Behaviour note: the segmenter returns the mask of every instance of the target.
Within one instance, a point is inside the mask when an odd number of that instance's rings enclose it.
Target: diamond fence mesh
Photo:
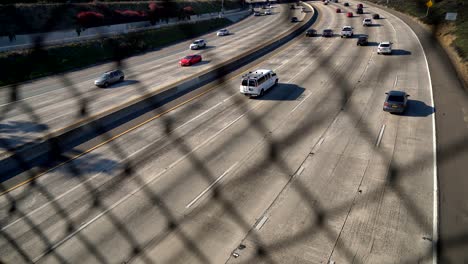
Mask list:
[[[211,184],[217,180],[217,175],[210,167],[205,157],[199,156],[174,126],[175,120],[169,113],[161,116],[166,144],[161,146],[159,141],[150,144],[136,154],[130,152],[116,140],[106,127],[94,122],[91,129],[101,142],[105,142],[109,153],[120,161],[113,164],[112,178],[97,187],[89,181],[86,165],[69,156],[70,150],[64,149],[27,101],[21,98],[22,83],[3,87],[9,93],[9,103],[1,109],[0,122],[4,123],[12,111],[19,111],[28,116],[32,123],[44,126],[43,134],[50,150],[47,165],[31,166],[30,162],[8,138],[0,137],[0,147],[14,156],[16,164],[20,169],[27,182],[13,193],[0,183],[2,197],[0,241],[3,252],[15,255],[15,263],[27,263],[40,261],[44,257],[59,263],[70,262],[56,250],[73,237],[81,246],[77,254],[91,256],[99,263],[112,263],[100,245],[81,232],[89,226],[78,225],[74,214],[57,201],[60,196],[52,192],[38,179],[46,172],[61,170],[59,174],[71,175],[85,197],[87,204],[79,218],[104,218],[111,227],[115,235],[126,241],[132,250],[121,263],[137,260],[146,263],[153,263],[154,259],[146,253],[172,235],[181,241],[185,252],[189,252],[198,263],[212,263],[210,257],[181,226],[207,208],[208,204],[202,204],[189,214],[176,216],[162,195],[165,191],[183,183],[182,177],[174,181],[164,190],[155,193],[139,169],[148,164],[168,146],[177,150],[192,165],[184,172],[188,175],[195,172],[203,177],[199,180]],[[277,137],[265,137],[268,154],[253,167],[248,169],[232,183],[246,181],[256,171],[273,167],[282,172],[289,187],[304,200],[313,216],[312,224],[287,238],[270,243],[265,242],[255,231],[241,210],[237,209],[235,202],[227,198],[218,184],[211,190],[211,198],[244,233],[252,236],[257,243],[254,256],[249,258],[245,263],[276,263],[272,255],[278,250],[287,248],[302,242],[305,238],[321,232],[331,241],[335,241],[338,234],[326,224],[331,215],[347,214],[351,204],[358,204],[368,197],[376,196],[383,189],[390,189],[400,200],[413,219],[425,233],[432,234],[432,226],[428,225],[423,211],[415,202],[408,198],[407,191],[398,184],[401,177],[417,166],[431,166],[433,156],[422,156],[401,166],[391,163],[385,181],[375,188],[333,208],[325,208],[316,193],[296,178],[296,168],[291,168],[283,159],[282,147],[298,143],[303,136],[313,132],[315,128],[327,121],[322,115],[310,113],[310,119],[290,133]],[[137,194],[150,202],[151,208],[143,208],[149,210],[156,208],[164,217],[164,229],[153,234],[143,242],[129,229],[127,220],[115,213],[115,206],[111,206],[104,200],[122,190],[127,192],[123,198]],[[349,105],[349,100],[356,88],[343,73],[334,71],[328,56],[317,57],[320,68],[330,72],[330,94],[339,92],[342,111],[356,123],[362,118],[357,109]],[[94,119],[89,110],[89,101],[93,100],[93,92],[83,93],[65,73],[58,77],[68,95],[76,101],[76,120]],[[44,203],[56,213],[56,217],[38,225],[34,214],[21,205],[30,193],[38,193]],[[19,222],[39,241],[41,250],[35,254],[28,252],[24,238],[11,235],[10,224]],[[270,131],[263,119],[252,111],[246,111],[244,116],[258,135],[269,135]],[[468,143],[467,139],[439,151],[438,162],[442,162],[467,149]],[[135,75],[124,59],[122,46],[114,41],[113,60],[116,68],[121,69],[128,75]],[[365,261],[356,258],[348,245],[341,245],[337,248],[352,262],[360,263]],[[52,237],[46,230],[57,222],[66,230],[61,237]],[[136,82],[134,92],[146,97],[152,91],[142,82]],[[431,249],[424,257],[418,256],[402,261],[406,263],[425,262],[433,257]],[[445,243],[453,247],[466,245],[466,234]],[[48,49],[42,42],[43,38],[39,37],[35,40],[34,52],[40,54]],[[360,126],[360,132],[364,139],[374,139],[373,133],[369,128]],[[243,97],[233,97],[233,105],[240,110],[246,105]],[[153,110],[155,115],[160,115],[170,109],[163,105]],[[234,134],[226,144],[234,144],[241,139],[242,134]],[[320,51],[310,46],[306,52],[315,58]],[[377,149],[376,154],[387,160],[393,160],[388,154]],[[222,149],[212,148],[209,157],[214,158]],[[229,81],[220,73],[219,84]],[[289,23],[290,14],[285,14],[280,18]],[[386,62],[380,70],[390,69],[390,62]],[[197,234],[197,240],[201,240],[204,235],[201,229]],[[180,108],[181,114],[190,112],[191,108]],[[25,71],[17,74],[30,75],[25,66]],[[149,106],[152,107],[158,103],[149,101]],[[92,155],[92,151],[77,156]],[[195,101],[193,107],[204,103]],[[7,262],[0,254],[0,262]],[[432,241],[434,247],[438,247],[437,241]],[[186,32],[187,36],[192,36],[192,32]],[[229,95],[228,91],[217,91]],[[167,263],[177,262],[175,258]],[[49,22],[51,28],[55,20]]]

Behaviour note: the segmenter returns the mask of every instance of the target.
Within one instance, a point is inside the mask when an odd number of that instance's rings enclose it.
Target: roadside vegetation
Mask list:
[[[468,63],[468,1],[464,0],[432,0],[433,5],[429,10],[428,16],[426,17],[427,8],[426,3],[429,0],[388,0],[388,6],[394,9],[408,14],[418,18],[423,22],[429,25],[434,26],[435,34],[452,34],[453,36],[451,44],[450,44],[460,57],[464,63]],[[447,12],[454,12],[458,13],[457,20],[453,22],[446,21],[445,16]],[[382,5],[387,5],[387,0],[368,0],[368,1]]]
[[[149,21],[154,23],[162,21],[166,21],[170,18],[178,18],[181,20],[189,19],[191,15],[198,15],[206,13],[217,12],[221,11],[221,0],[198,1],[184,0],[158,1],[92,1],[70,0],[66,1],[58,0],[42,0],[38,1],[32,0],[22,0],[20,1],[10,1],[10,4],[0,4],[0,36],[8,36],[12,38],[16,35],[22,34],[41,33],[52,31],[76,29],[77,33],[90,27],[142,21]],[[242,7],[244,1],[238,0],[224,0],[224,10],[234,9]],[[8,3],[9,0],[2,0],[2,3]]]
[[[0,79],[0,86],[21,82],[53,74],[60,73],[73,69],[89,66],[97,63],[125,58],[137,54],[163,47],[173,43],[192,38],[200,35],[226,26],[231,23],[228,19],[217,19],[178,25],[117,36],[58,46],[54,46],[38,50],[27,50],[12,52],[0,53],[0,71],[3,75]]]

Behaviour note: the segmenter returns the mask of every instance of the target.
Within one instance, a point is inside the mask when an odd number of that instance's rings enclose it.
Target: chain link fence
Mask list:
[[[0,184],[2,196],[0,243],[1,251],[15,256],[15,263],[29,263],[39,261],[45,257],[54,262],[65,263],[70,262],[56,250],[69,239],[76,239],[80,245],[79,254],[93,257],[98,263],[113,263],[99,245],[81,232],[86,226],[77,225],[73,214],[57,201],[58,195],[49,191],[39,179],[45,172],[60,170],[62,174],[70,175],[86,197],[86,210],[79,217],[84,219],[100,216],[112,226],[113,235],[125,240],[132,250],[121,263],[136,261],[153,264],[154,259],[147,253],[170,236],[175,236],[181,241],[185,252],[189,252],[198,263],[213,263],[208,254],[181,226],[207,209],[208,205],[201,204],[190,213],[181,217],[174,214],[161,192],[154,192],[139,169],[149,164],[157,155],[161,155],[162,149],[158,142],[150,144],[137,154],[128,152],[110,133],[107,128],[94,121],[92,128],[93,132],[119,162],[113,165],[112,178],[97,187],[87,179],[88,171],[84,171],[86,164],[70,158],[68,149],[63,149],[61,142],[56,142],[45,125],[43,134],[50,150],[47,164],[31,168],[30,161],[19,152],[6,138],[0,137],[0,147],[10,153],[14,153],[15,162],[22,170],[28,182],[19,189],[9,193],[7,186]],[[232,99],[236,108],[244,113],[252,128],[260,135],[266,135],[267,155],[234,182],[249,181],[249,177],[259,170],[273,167],[282,173],[289,188],[303,199],[312,213],[313,221],[309,226],[287,238],[268,243],[256,232],[241,210],[237,209],[235,202],[226,197],[220,186],[214,185],[210,197],[243,232],[252,236],[257,245],[254,255],[243,261],[247,263],[275,263],[274,252],[302,242],[305,238],[321,232],[331,241],[336,241],[337,234],[327,224],[331,216],[338,214],[347,214],[351,204],[358,204],[368,197],[373,197],[386,188],[396,195],[417,225],[427,234],[432,234],[432,227],[425,218],[426,213],[416,204],[399,184],[402,176],[417,168],[432,166],[433,156],[422,156],[403,165],[390,164],[385,180],[373,190],[369,190],[353,200],[329,209],[320,203],[320,198],[299,179],[294,177],[298,168],[291,168],[283,159],[282,148],[296,143],[319,126],[329,121],[319,114],[309,113],[310,118],[297,129],[280,137],[270,137],[270,130],[260,116],[251,111],[244,112],[245,99],[239,96]],[[164,217],[164,229],[151,235],[151,239],[141,242],[137,235],[129,229],[127,219],[121,217],[104,201],[121,190],[128,191],[127,196],[137,194],[150,201],[151,207],[142,210],[157,209]],[[160,120],[163,124],[167,146],[178,150],[191,165],[186,174],[196,172],[203,177],[199,180],[211,184],[217,180],[217,176],[208,164],[208,160],[197,153],[174,126],[176,122],[171,114],[164,114]],[[327,56],[317,58],[320,50],[309,46],[307,53],[318,60],[321,69],[329,72],[331,87],[329,95],[339,92],[342,112],[357,124],[361,118],[357,109],[348,104],[357,86],[349,81],[345,74],[333,70],[334,66]],[[58,222],[66,231],[63,237],[52,237],[34,220],[35,216],[21,206],[30,193],[38,193],[42,200],[56,212],[57,217],[46,223],[47,228]],[[0,122],[4,123],[11,111],[20,111],[36,124],[44,124],[42,120],[21,96],[22,83],[4,87],[10,96],[9,104],[1,109]],[[78,89],[66,73],[58,77],[69,96],[76,100],[76,120],[91,119],[88,103],[92,98]],[[32,233],[44,249],[40,254],[32,255],[25,247],[28,242],[7,230],[12,222],[21,221]],[[439,151],[438,162],[442,162],[467,149],[468,143],[467,139]],[[123,69],[128,75],[134,74],[122,55],[122,47],[115,42],[114,59],[115,68]],[[337,250],[341,251],[350,262],[363,264],[366,260],[356,259],[348,245],[340,245]],[[428,262],[433,256],[432,248],[426,255],[403,260],[404,263]],[[143,96],[151,94],[150,89],[138,81],[135,85],[135,92]],[[466,237],[461,236],[445,243],[449,246],[466,246]],[[374,134],[370,128],[360,126],[360,134],[366,139],[373,140]],[[38,37],[34,50],[39,53],[47,51]],[[167,112],[166,105],[151,110],[155,116]],[[234,144],[242,138],[243,134],[234,134],[226,144]],[[391,156],[383,151],[376,150],[383,160],[392,160]],[[222,149],[212,148],[208,156],[213,159]],[[390,62],[386,62],[379,70],[390,70]],[[291,14],[286,14],[280,17],[288,24]],[[173,182],[168,189],[183,183],[181,179]],[[180,108],[181,114],[190,112],[192,108]],[[221,73],[218,84],[228,81]],[[196,108],[204,102],[195,102],[192,107]],[[204,237],[203,230],[199,230],[196,235]],[[217,92],[230,96],[229,92],[221,90]],[[10,263],[0,255],[0,262]],[[433,247],[438,247],[437,241],[432,241]],[[29,71],[17,74],[30,75]],[[151,107],[159,103],[149,102]],[[134,187],[130,191],[127,186]]]

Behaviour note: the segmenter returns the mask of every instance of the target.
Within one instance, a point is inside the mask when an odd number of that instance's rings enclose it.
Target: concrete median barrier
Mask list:
[[[90,117],[85,118],[68,127],[61,129],[33,142],[29,143],[11,151],[3,153],[0,162],[0,168],[2,168],[2,174],[0,181],[5,181],[26,170],[37,166],[50,167],[52,161],[56,163],[71,158],[62,155],[77,146],[99,135],[115,128],[162,105],[212,82],[274,50],[301,34],[315,22],[318,15],[316,10],[310,4],[305,3],[313,12],[303,14],[307,21],[278,36],[259,46],[243,52],[237,56],[194,75],[190,76],[170,85],[136,99]]]

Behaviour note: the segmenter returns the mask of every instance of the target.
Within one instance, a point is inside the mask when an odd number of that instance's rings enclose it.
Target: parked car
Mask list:
[[[331,29],[324,29],[322,33],[322,37],[333,37],[333,30]]]
[[[383,107],[383,111],[393,113],[404,113],[407,107],[407,103],[409,95],[405,92],[403,91],[399,91],[393,90],[386,93],[387,96],[386,96]]]
[[[392,43],[387,41],[385,42],[383,42],[379,43],[377,50],[377,54],[391,54],[392,52]]]
[[[195,54],[197,55],[190,55],[186,56],[179,61],[179,64],[182,66],[190,66],[197,63],[202,61],[202,59],[201,55]]]
[[[299,21],[297,17],[292,17],[291,20],[292,23],[298,22]]]
[[[336,8],[336,13],[341,13],[341,9],[340,8]]]
[[[375,15],[374,13],[372,17],[374,18],[372,19],[380,19],[380,18],[379,14],[375,13]]]
[[[316,35],[317,33],[315,29],[308,29],[306,32],[306,36],[308,37],[312,37]]]
[[[352,37],[353,35],[353,28],[350,26],[344,26],[341,31],[341,38],[346,37]]]
[[[191,50],[198,49],[206,47],[206,43],[204,39],[200,39],[193,41],[191,45],[190,43],[190,48]]]
[[[356,12],[358,13],[356,14],[363,14],[364,12],[363,13],[363,8],[357,8]]]
[[[94,84],[99,87],[107,87],[112,84],[123,81],[125,77],[124,78],[124,73],[120,70],[114,70],[103,73],[99,78],[94,81]]]
[[[228,29],[222,29],[217,32],[217,36],[225,36],[230,34],[230,33]]]
[[[271,15],[272,13],[270,9],[268,9],[263,13],[266,15]]]
[[[361,35],[358,37],[357,44],[359,46],[364,46],[368,45],[368,36],[366,35]]]
[[[291,6],[290,4],[290,9],[295,9],[295,5],[293,3]]]
[[[345,1],[344,6],[348,7],[350,5],[348,4],[350,3],[346,2]]]
[[[362,23],[364,27],[365,26],[371,26],[372,24],[372,20],[369,18],[365,18]]]
[[[254,14],[254,16],[259,16],[262,14],[258,11],[255,11]]]
[[[349,17],[353,17],[353,13],[351,12],[347,12],[347,15],[345,16]]]

